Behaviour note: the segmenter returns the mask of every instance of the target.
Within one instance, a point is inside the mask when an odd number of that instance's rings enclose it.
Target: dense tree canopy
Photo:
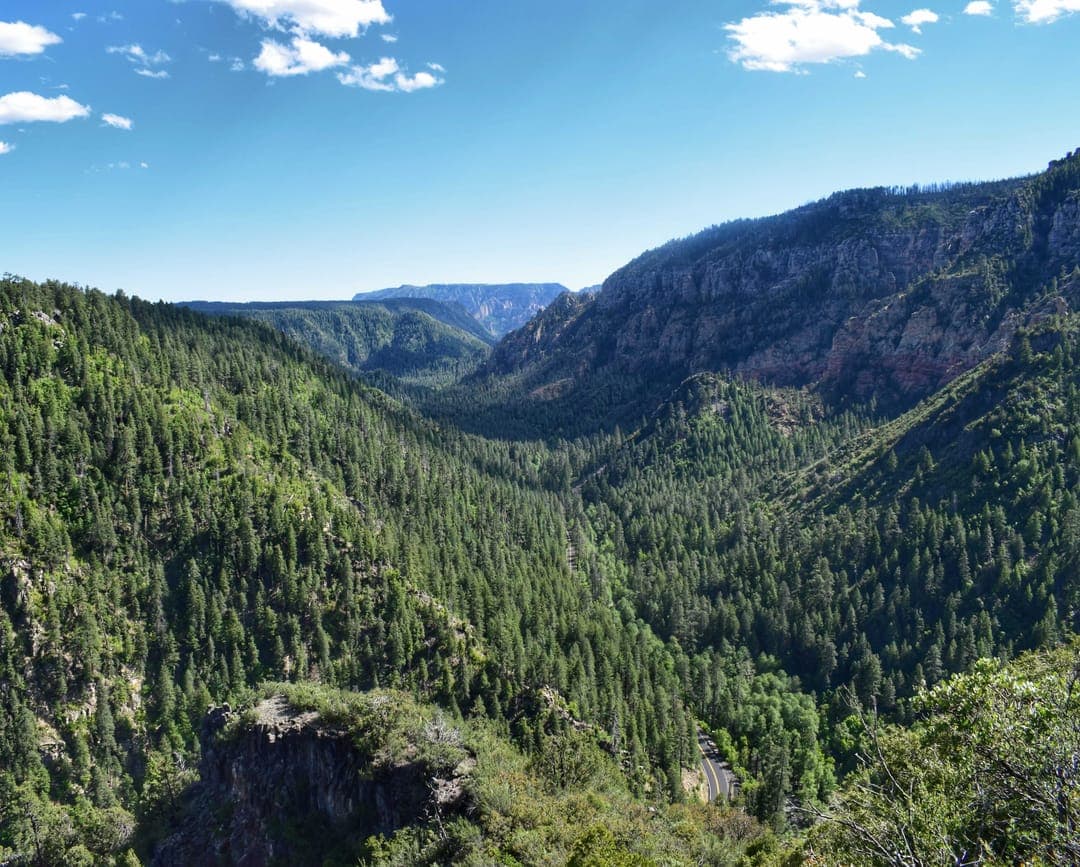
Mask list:
[[[347,690],[395,689],[474,721],[499,742],[509,737],[557,801],[615,772],[629,797],[656,803],[684,798],[683,772],[697,766],[696,726],[707,727],[741,780],[740,806],[778,833],[800,829],[824,811],[844,777],[876,787],[858,714],[874,707],[882,720],[917,727],[881,735],[882,748],[902,751],[945,734],[931,720],[958,714],[991,741],[1000,733],[967,696],[1001,695],[995,673],[977,660],[1055,644],[1077,628],[1080,548],[1080,322],[1060,314],[1032,324],[1010,347],[900,417],[888,417],[872,405],[832,409],[811,391],[773,388],[704,373],[685,381],[659,409],[626,428],[545,443],[514,437],[523,420],[514,408],[492,438],[467,435],[372,387],[265,325],[8,277],[0,287],[0,849],[40,863],[120,863],[144,855],[181,806],[198,764],[200,723],[210,704],[241,700],[263,681],[315,682]],[[601,863],[648,850],[596,827],[561,843],[573,863]],[[446,413],[464,393],[460,384],[438,397],[401,387],[422,406]],[[980,744],[964,742],[966,786],[988,755]],[[840,810],[878,810],[847,783]],[[1032,854],[1059,830],[1026,827]],[[940,815],[960,840],[970,815]],[[940,789],[958,780],[946,769],[926,779]],[[985,851],[1008,860],[1014,852],[987,841]],[[488,403],[484,425],[500,422]]]

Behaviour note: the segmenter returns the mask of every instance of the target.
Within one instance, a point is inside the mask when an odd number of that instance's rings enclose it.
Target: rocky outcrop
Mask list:
[[[258,866],[274,864],[321,864],[329,854],[355,853],[366,838],[453,815],[467,806],[464,783],[473,762],[465,760],[451,772],[439,771],[407,750],[389,761],[369,755],[359,748],[350,733],[325,724],[317,713],[293,710],[282,697],[269,698],[256,706],[253,721],[239,716],[227,707],[212,709],[203,724],[200,781],[191,793],[187,814],[180,827],[157,848],[152,864],[165,867],[196,864]]]
[[[1073,192],[1054,213],[1051,228],[1048,234],[1048,246],[1051,254],[1066,262],[1080,260],[1080,192]]]
[[[1035,178],[933,190],[856,190],[772,218],[728,224],[648,252],[612,275],[595,298],[576,305],[552,305],[542,319],[503,340],[488,361],[487,374],[516,376],[530,395],[549,395],[553,383],[559,396],[604,389],[611,381],[635,383],[643,399],[663,397],[673,384],[699,372],[721,371],[780,385],[819,387],[824,395],[845,400],[871,399],[903,409],[1005,347],[1015,333],[1053,295],[1076,307],[1070,290],[1057,288],[1053,280],[1080,266],[1080,155],[1071,155]]]
[[[511,339],[500,341],[495,350],[497,357],[493,362],[497,368],[510,369],[523,364],[532,358],[551,350],[563,340],[569,330],[573,328],[578,316],[587,309],[593,296],[583,293],[576,294],[566,291],[557,297],[548,307],[528,321]]]

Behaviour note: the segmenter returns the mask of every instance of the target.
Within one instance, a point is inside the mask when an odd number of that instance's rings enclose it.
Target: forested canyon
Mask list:
[[[1080,151],[1029,177],[991,183],[847,191],[772,218],[724,224],[642,254],[590,293],[558,295],[554,285],[522,286],[500,307],[484,287],[433,287],[354,302],[177,306],[7,275],[0,286],[0,862],[15,864],[247,863],[531,864],[1072,863],[1080,858],[1076,676],[1080,576]],[[699,733],[707,733],[740,784],[732,803],[701,803]],[[523,308],[533,317],[501,336]]]

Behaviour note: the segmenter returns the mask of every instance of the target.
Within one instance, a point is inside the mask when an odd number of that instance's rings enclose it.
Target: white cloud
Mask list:
[[[34,55],[43,53],[48,46],[58,44],[63,41],[60,37],[41,26],[31,25],[21,21],[11,22],[0,22],[0,57],[7,57],[21,55]]]
[[[930,9],[922,8],[913,11],[901,19],[904,24],[908,26],[917,34],[921,34],[921,27],[927,24],[937,23],[940,17]]]
[[[445,69],[442,65],[437,63],[430,62],[426,64],[428,68],[432,70],[439,73],[445,73]]]
[[[882,46],[885,50],[899,54],[909,60],[914,60],[922,53],[921,49],[915,47],[908,44],[899,43],[897,44],[885,44]]]
[[[877,31],[891,29],[896,25],[890,20],[859,9],[859,0],[774,0],[780,5],[789,7],[783,12],[763,12],[725,26],[734,45],[729,52],[730,59],[747,69],[780,72],[801,72],[806,64],[821,64],[849,58],[864,56],[878,49],[894,51],[910,59],[918,55],[918,50],[908,45],[887,43]]]
[[[109,13],[100,15],[96,18],[99,23],[106,23],[124,20],[124,16],[116,10]]]
[[[133,129],[134,124],[132,119],[112,113],[104,113],[101,117],[102,121],[107,125],[114,128],[129,131]]]
[[[428,72],[421,71],[410,77],[404,74],[399,74],[395,76],[395,84],[397,89],[403,92],[411,92],[422,89],[426,89],[435,87],[443,83],[442,80]]]
[[[71,15],[72,19],[76,21],[80,21],[87,17],[87,13],[83,12],[76,12]]]
[[[398,36],[391,34],[384,33],[380,35],[382,40],[387,43],[393,44],[398,41]]]
[[[245,65],[243,61],[239,58],[233,58],[232,62],[230,66],[230,71],[235,72],[239,72],[244,71]]]
[[[273,27],[283,28],[290,27],[300,35],[321,35],[327,37],[356,37],[360,31],[374,24],[388,24],[392,19],[383,6],[381,0],[223,0],[239,13],[256,17]]]
[[[320,43],[299,36],[293,38],[291,45],[286,45],[270,40],[262,41],[262,50],[253,63],[256,68],[271,76],[286,76],[301,75],[347,64],[351,60],[346,52],[335,53]]]
[[[1015,0],[1014,6],[1017,13],[1025,23],[1049,23],[1072,13],[1080,12],[1080,0]]]
[[[41,121],[62,123],[78,118],[84,118],[90,115],[90,108],[79,103],[67,96],[47,98],[30,92],[22,91],[10,93],[0,97],[0,124]]]
[[[16,147],[8,142],[0,141],[0,155],[4,155],[12,152]]]
[[[395,58],[382,58],[378,62],[365,66],[354,66],[347,72],[338,73],[338,79],[342,85],[359,87],[367,90],[378,91],[394,91],[393,76],[398,73],[400,68]]]
[[[992,3],[987,0],[971,0],[963,10],[963,14],[971,16],[991,16],[994,8]]]
[[[162,65],[171,61],[171,57],[166,52],[159,50],[150,55],[139,43],[122,46],[111,46],[106,49],[107,53],[122,55],[132,63],[139,66],[146,67]]]
[[[208,54],[208,61],[214,63],[220,62],[222,59],[221,55],[214,53]]]
[[[144,161],[145,162],[140,162],[139,167],[142,169],[149,169],[150,167],[148,163]]]
[[[864,71],[860,70],[855,72],[854,77],[857,79],[866,79],[867,75]]]
[[[171,57],[164,50],[159,50],[152,53],[148,52],[138,43],[121,46],[110,46],[106,48],[107,53],[120,55],[136,66],[135,73],[143,77],[154,79],[167,79],[171,76],[166,70],[153,68],[171,62]]]
[[[366,66],[354,66],[347,72],[338,73],[338,79],[343,85],[357,87],[368,90],[386,92],[413,92],[417,90],[432,88],[443,84],[444,80],[430,72],[422,71],[410,76],[394,58],[384,57],[377,62]],[[439,64],[428,64],[433,69],[438,66],[438,71],[443,71]]]

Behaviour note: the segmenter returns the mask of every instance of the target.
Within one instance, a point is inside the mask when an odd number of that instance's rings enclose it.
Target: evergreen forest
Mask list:
[[[284,815],[268,820],[281,863],[714,865],[1075,863],[1080,860],[1077,678],[1080,662],[1080,334],[1080,222],[1080,157],[1072,155],[1036,178],[990,185],[842,194],[875,214],[837,227],[836,197],[774,223],[737,223],[647,254],[591,297],[563,297],[497,346],[465,311],[429,299],[330,304],[176,306],[6,275],[0,286],[0,864],[178,864],[207,833],[206,863],[232,863],[221,827],[239,827],[207,782],[267,732],[330,731],[358,755],[358,779],[434,806],[345,828]],[[923,356],[821,356],[798,382],[731,344],[687,367],[635,369],[631,343],[636,289],[653,305],[679,281],[641,278],[765,243],[825,245],[928,225],[967,233],[974,212],[1005,206],[1029,209],[1025,235],[994,224],[947,264],[928,269],[867,317],[867,333],[903,304],[933,306],[967,349],[945,365],[937,343]],[[765,346],[798,344],[812,315],[788,306],[751,336]],[[702,803],[703,741],[739,782],[733,800]],[[848,286],[819,275],[783,286],[807,309]],[[690,304],[684,282],[671,323]]]

